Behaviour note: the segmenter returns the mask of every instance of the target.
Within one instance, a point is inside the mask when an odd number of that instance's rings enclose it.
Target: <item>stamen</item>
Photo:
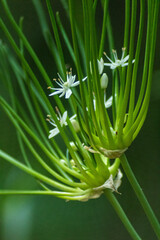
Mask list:
[[[124,56],[126,48],[124,48],[126,47],[122,48],[122,54],[121,61],[124,57]]]
[[[59,80],[63,85],[64,82],[59,73],[57,73],[58,76],[60,80]]]
[[[113,49],[112,51],[115,59],[115,61],[119,59],[118,58],[116,50]]]
[[[107,56],[106,52],[103,52],[104,55]]]
[[[61,114],[57,106],[56,105],[55,109],[58,115],[59,119],[61,119]]]
[[[59,110],[57,106],[56,105],[55,109],[58,114],[59,112]]]

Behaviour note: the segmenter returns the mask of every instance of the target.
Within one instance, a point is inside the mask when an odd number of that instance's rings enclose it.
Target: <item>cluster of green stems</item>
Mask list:
[[[20,41],[16,42],[2,19],[0,19],[0,26],[10,43],[19,60],[17,61],[6,44],[0,42],[0,52],[1,58],[0,62],[2,79],[7,85],[10,97],[11,105],[2,97],[0,97],[0,104],[16,128],[18,141],[24,161],[24,164],[0,149],[0,157],[4,159],[34,177],[42,190],[28,190],[20,191],[0,190],[0,195],[13,194],[35,194],[52,195],[63,199],[85,201],[92,198],[97,198],[104,192],[124,224],[133,239],[141,239],[136,232],[112,192],[117,190],[121,182],[121,173],[119,176],[119,168],[121,164],[159,240],[160,238],[160,226],[131,169],[124,153],[136,137],[141,129],[147,114],[150,96],[155,49],[159,4],[158,0],[125,1],[125,13],[124,40],[122,47],[122,57],[118,58],[117,53],[114,49],[114,45],[109,8],[109,0],[101,1],[103,12],[103,19],[101,35],[99,40],[96,29],[96,8],[99,1],[87,0],[82,0],[82,9],[84,28],[83,37],[76,21],[75,10],[75,0],[63,1],[63,5],[66,9],[71,25],[72,45],[62,25],[58,12],[55,18],[50,0],[46,0],[46,2],[54,36],[53,38],[47,23],[40,1],[32,0],[35,7],[46,43],[55,61],[60,79],[52,82],[45,69],[23,33],[23,17],[17,24],[13,17],[5,0],[1,0],[5,13]],[[67,68],[60,38],[59,30],[74,65],[73,71],[77,76],[77,80]],[[42,87],[39,80],[25,57],[25,51],[29,53],[41,75],[44,82]],[[25,111],[13,89],[12,74],[15,78],[18,88],[22,94],[27,108]],[[42,174],[39,170],[34,169],[28,155],[28,149],[32,154],[33,158],[45,169],[46,174]],[[54,127],[53,132],[59,133],[48,140],[50,124],[45,120],[44,115]],[[44,86],[53,88],[54,102],[52,96],[48,98],[49,91],[44,90]],[[108,42],[110,54],[103,54],[106,38]],[[113,105],[106,109],[105,101],[111,96]],[[113,75],[109,82],[112,89],[109,96],[107,73]],[[141,83],[139,93],[136,86],[138,79]],[[58,135],[61,141],[62,149],[57,142]],[[144,64],[142,71],[138,71],[140,64]],[[70,91],[69,97],[65,99],[66,91]],[[55,88],[57,83],[62,88]],[[75,114],[74,119],[68,117]],[[66,114],[66,101],[68,114]],[[58,96],[60,91],[63,96]],[[142,44],[145,38],[145,46]]]

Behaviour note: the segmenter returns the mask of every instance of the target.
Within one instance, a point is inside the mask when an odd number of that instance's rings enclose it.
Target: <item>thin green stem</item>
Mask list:
[[[132,239],[137,240],[141,240],[140,236],[137,233],[133,227],[131,223],[125,213],[118,201],[114,195],[111,191],[107,189],[106,191],[105,189],[105,195],[109,201],[119,217],[124,225],[126,229],[132,238]]]
[[[137,197],[141,204],[148,219],[149,220],[152,227],[158,238],[159,240],[160,238],[160,225],[153,211],[144,194],[130,166],[125,155],[122,155],[120,158],[122,166],[131,185]]]
[[[132,8],[131,25],[130,39],[129,50],[129,55],[130,55],[128,68],[127,69],[127,73],[125,87],[124,95],[122,103],[122,108],[121,106],[121,102],[118,104],[120,104],[118,120],[118,129],[119,133],[118,138],[120,141],[121,135],[123,131],[124,120],[126,112],[128,101],[130,90],[131,81],[132,73],[132,64],[134,48],[134,39],[135,33],[136,19],[136,15],[137,1],[135,0],[136,1],[132,1]]]
[[[0,157],[4,159],[18,168],[22,170],[32,176],[39,180],[44,182],[48,184],[49,184],[49,185],[61,190],[66,191],[76,192],[78,190],[75,188],[69,187],[64,184],[58,182],[49,178],[42,174],[32,169],[21,163],[14,158],[9,155],[3,151],[1,149],[0,152]]]
[[[104,50],[104,46],[106,34],[106,24],[108,13],[108,6],[109,0],[106,0],[104,3],[104,12],[103,23],[101,37],[99,53],[99,59],[101,58]]]
[[[0,195],[45,195],[56,196],[56,197],[68,200],[75,200],[83,201],[85,198],[85,194],[87,195],[89,191],[90,190],[75,192],[68,192],[52,191],[47,189],[46,191],[38,190],[23,190],[19,191],[15,190],[0,190]]]
[[[141,9],[140,15],[140,19],[139,30],[137,43],[136,50],[135,58],[136,60],[134,64],[133,71],[133,73],[131,87],[129,107],[128,119],[126,128],[129,129],[131,126],[133,122],[133,116],[135,101],[136,84],[137,78],[137,73],[139,65],[139,60],[141,48],[142,39],[143,35],[144,23],[145,3],[145,1],[144,0],[140,2],[141,4],[141,6],[140,11]]]
[[[59,14],[59,12],[56,13],[56,18],[58,26],[61,32],[63,38],[66,45],[66,47],[67,47],[71,57],[72,57],[72,59],[75,65],[76,61],[73,49],[69,39],[65,30],[62,24]]]
[[[52,9],[51,5],[50,0],[46,0],[46,2],[50,18],[52,26],[52,27],[54,34],[57,46],[58,51],[59,53],[62,66],[63,70],[63,76],[64,78],[66,76],[66,72],[65,61],[62,48],[60,40],[58,31],[54,15]]]

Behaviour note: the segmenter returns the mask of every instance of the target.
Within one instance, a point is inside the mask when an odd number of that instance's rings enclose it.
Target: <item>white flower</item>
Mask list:
[[[122,54],[121,59],[118,59],[117,53],[116,50],[113,50],[114,61],[112,61],[105,53],[105,55],[110,62],[111,63],[104,63],[104,66],[108,66],[112,69],[114,69],[118,67],[124,67],[128,65],[128,62],[127,62],[129,58],[129,56],[128,54],[125,58],[124,56],[125,52],[125,48],[122,48]],[[131,62],[133,63],[136,61],[134,60]]]
[[[103,73],[104,65],[104,61],[102,57],[99,61],[97,58],[98,71],[100,75]],[[90,61],[90,71],[92,75],[92,66]]]
[[[59,133],[59,130],[53,119],[48,119],[48,120],[55,128],[49,131],[50,135],[48,137],[49,139],[55,136]],[[67,126],[67,121],[66,123],[67,115],[67,111],[64,112],[62,116],[61,115],[59,111],[58,112],[59,117],[56,118],[59,120],[61,127],[66,126]],[[76,117],[76,114],[74,115],[70,118],[70,122],[71,121]]]
[[[104,65],[104,61],[102,57],[100,60],[97,60],[98,64],[98,68],[99,74],[102,74],[103,73]]]
[[[51,96],[59,94],[61,95],[58,97],[63,97],[65,94],[65,98],[67,99],[71,96],[72,92],[71,87],[74,87],[80,84],[80,81],[76,81],[75,83],[76,75],[72,76],[72,72],[71,70],[68,74],[67,72],[67,80],[66,82],[64,81],[63,80],[59,74],[58,73],[59,78],[57,79],[60,80],[55,82],[61,87],[59,88],[53,88],[49,87],[49,89],[51,89],[55,91],[48,96]],[[86,77],[81,80],[84,81],[85,81],[87,77]]]

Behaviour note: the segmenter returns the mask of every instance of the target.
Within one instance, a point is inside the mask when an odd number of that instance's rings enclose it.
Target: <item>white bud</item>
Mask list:
[[[75,161],[72,159],[70,160],[71,166],[75,166]]]
[[[103,73],[104,65],[104,61],[102,57],[99,61],[97,58],[98,71],[100,75]],[[92,66],[90,61],[90,71],[92,75]]]
[[[108,85],[108,77],[106,73],[103,73],[103,74],[100,80],[101,87],[102,89],[106,89]]]
[[[65,165],[67,165],[66,161],[64,159],[60,159],[60,162]]]
[[[77,122],[74,118],[73,120],[71,120],[72,125],[75,131],[78,132],[80,131],[80,127],[78,121]]]
[[[71,140],[70,144],[73,150],[76,151],[78,150],[74,142],[72,141]]]

